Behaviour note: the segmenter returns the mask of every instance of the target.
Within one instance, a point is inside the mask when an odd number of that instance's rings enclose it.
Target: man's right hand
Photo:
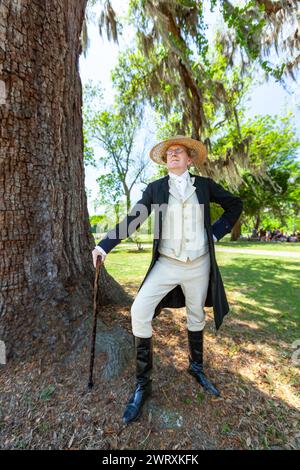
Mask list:
[[[97,258],[99,257],[101,260],[101,264],[103,264],[106,257],[106,255],[95,248],[92,252],[93,262],[94,268],[96,269]]]

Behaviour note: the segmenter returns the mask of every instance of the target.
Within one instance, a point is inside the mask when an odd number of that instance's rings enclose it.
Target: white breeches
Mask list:
[[[131,307],[131,313],[132,331],[134,336],[145,338],[152,336],[152,321],[155,309],[158,304],[167,293],[179,284],[181,287],[185,296],[187,319],[187,328],[191,331],[199,331],[203,329],[205,325],[205,313],[204,309],[209,281],[210,265],[210,258],[209,251],[193,260],[189,260],[185,262],[162,255],[158,258],[137,295]]]

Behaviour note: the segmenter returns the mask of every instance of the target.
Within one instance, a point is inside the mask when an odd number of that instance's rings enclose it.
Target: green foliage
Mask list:
[[[101,223],[105,220],[106,216],[104,215],[93,215],[89,217],[90,224],[96,224]]]
[[[269,75],[274,77],[276,81],[281,80],[285,67],[285,63],[274,67],[271,66],[269,61],[264,59],[262,55],[262,50],[260,38],[264,35],[264,31],[267,25],[267,21],[264,14],[265,10],[265,6],[255,0],[250,0],[242,6],[239,5],[235,6],[228,2],[221,2],[221,9],[224,19],[230,29],[234,30],[237,43],[247,54],[253,62],[258,61],[263,70]]]
[[[104,204],[108,205],[110,204],[114,205],[119,202],[123,194],[122,184],[118,178],[115,170],[111,170],[113,171],[110,173],[100,175],[96,180],[99,186],[99,195],[97,199],[97,204],[99,205]]]
[[[104,214],[98,215],[94,215],[89,217],[91,228],[91,232],[95,234],[98,232],[99,232],[99,224],[101,228],[101,231],[105,231],[108,227],[110,221],[107,213]]]
[[[300,164],[297,160],[297,152],[300,142],[296,135],[293,115],[289,112],[284,116],[256,116],[252,119],[248,119],[239,126],[242,137],[251,137],[249,145],[249,154],[252,170],[242,170],[242,177],[243,183],[239,188],[239,195],[242,199],[244,204],[243,217],[248,216],[253,217],[255,221],[260,217],[261,225],[291,227],[291,220],[294,225],[299,215],[299,188],[300,170]],[[215,155],[226,153],[227,146],[235,146],[238,137],[236,127],[232,125],[227,125],[225,134],[214,142],[212,148]],[[264,171],[259,175],[260,167]]]
[[[92,146],[90,145],[89,144],[89,139],[88,132],[86,128],[83,128],[83,140],[84,148],[83,152],[84,160],[85,165],[89,165],[89,164],[95,167],[96,167],[95,157],[94,154],[94,150]]]
[[[102,152],[100,162],[106,171],[97,178],[99,186],[99,194],[96,200],[96,206],[105,205],[107,210],[113,209],[116,215],[125,198],[128,209],[131,204],[131,191],[134,184],[144,177],[144,172],[148,163],[144,159],[144,155],[140,154],[136,146],[136,135],[141,124],[142,116],[142,106],[126,106],[126,97],[120,91],[119,98],[114,106],[103,109],[102,99],[103,95],[101,88],[97,85],[93,85],[90,82],[84,89],[84,125],[86,129],[86,134],[89,138],[89,145],[97,145],[101,147]],[[126,87],[126,83],[121,83],[120,87]]]

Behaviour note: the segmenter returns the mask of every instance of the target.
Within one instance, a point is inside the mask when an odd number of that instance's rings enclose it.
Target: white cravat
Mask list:
[[[178,190],[182,198],[184,195],[187,184],[189,176],[189,173],[187,169],[185,172],[180,175],[176,175],[175,173],[170,172],[168,173],[170,178],[173,180],[174,180],[176,187]]]

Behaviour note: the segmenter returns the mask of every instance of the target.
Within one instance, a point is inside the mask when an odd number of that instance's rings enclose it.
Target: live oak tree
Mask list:
[[[86,0],[39,2],[17,2],[10,0],[0,0],[0,107],[1,129],[0,137],[1,187],[1,258],[0,340],[5,342],[8,355],[31,353],[43,344],[54,346],[61,339],[75,341],[87,337],[86,321],[92,314],[92,301],[94,274],[91,252],[95,245],[90,229],[84,183],[82,119],[82,93],[78,67],[78,62],[82,47],[80,38],[86,5]],[[102,290],[101,302],[128,302],[128,297],[118,284],[102,269],[101,285],[109,285]]]
[[[91,315],[94,272],[91,256],[94,243],[90,230],[84,182],[82,119],[82,94],[78,68],[78,59],[81,52],[81,38],[86,39],[86,29],[83,24],[87,0],[39,2],[16,2],[12,0],[0,0],[0,115],[1,119],[0,152],[2,188],[1,209],[1,271],[0,340],[5,341],[9,355],[33,352],[41,343],[54,344],[62,337],[71,341],[87,336],[86,319]],[[199,30],[203,26],[200,1],[156,1],[146,0],[130,2],[132,10],[140,20],[139,31],[140,51],[150,50],[157,38],[161,40],[168,53],[165,65],[176,63],[182,84],[187,112],[184,123],[191,127],[194,138],[201,138],[208,120],[205,114],[200,80],[203,75],[215,90],[215,103],[220,99],[225,107],[229,95],[224,92],[222,80],[213,81],[204,65],[207,42]],[[101,302],[125,302],[129,299],[119,285],[102,269],[101,286],[109,285],[102,292]],[[228,8],[226,20],[233,22],[238,38],[246,31],[247,10],[240,15]],[[106,23],[112,39],[117,39],[114,11],[106,1],[102,24]],[[186,41],[188,37],[195,39],[201,61],[193,63]],[[147,16],[155,20],[149,34],[142,28]],[[247,53],[252,41],[239,44]],[[295,32],[291,47],[298,47],[298,37]],[[265,8],[267,12],[273,10],[270,2],[264,1]],[[296,1],[279,2],[286,7]],[[110,338],[106,344],[113,344]]]
[[[265,72],[266,80],[270,75],[284,84],[284,79],[290,78],[295,81],[300,65],[300,57],[299,50],[300,46],[299,19],[300,6],[298,0],[250,0],[242,2],[235,2],[227,0],[221,1],[223,17],[232,30],[223,35],[223,40],[226,45],[227,54],[233,63],[235,54],[238,53],[242,61],[242,71],[245,70],[245,62],[246,57],[250,62],[257,61]],[[233,29],[235,34],[231,34]],[[244,56],[241,51],[245,52]]]

